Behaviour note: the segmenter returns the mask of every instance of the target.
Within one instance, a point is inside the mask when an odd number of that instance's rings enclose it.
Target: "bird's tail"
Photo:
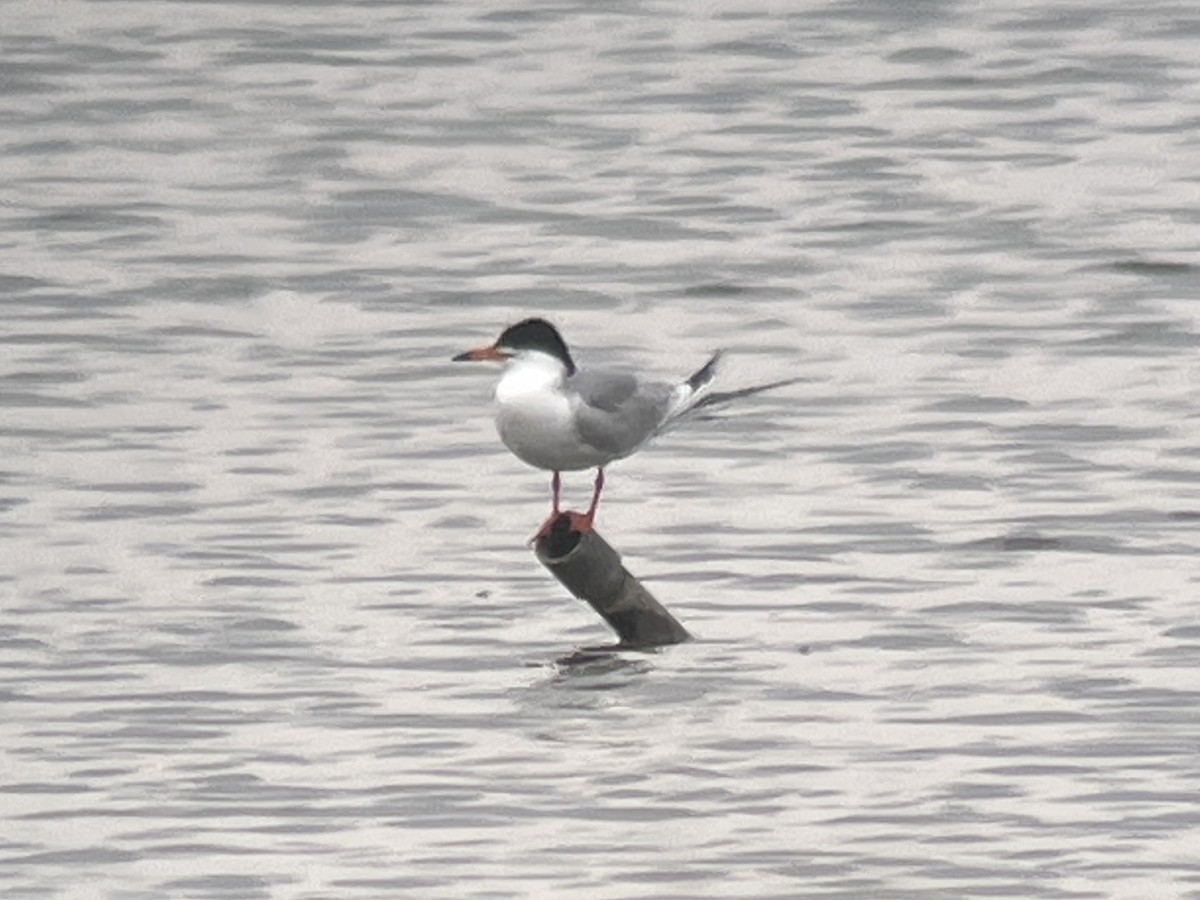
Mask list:
[[[709,393],[717,374],[718,366],[724,351],[719,349],[702,367],[684,381],[675,386],[672,393],[668,410],[659,431],[666,430],[699,405]]]

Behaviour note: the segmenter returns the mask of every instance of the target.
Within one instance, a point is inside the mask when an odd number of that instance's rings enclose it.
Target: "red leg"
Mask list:
[[[604,476],[603,467],[598,468],[594,486],[593,496],[589,507],[582,519],[587,528],[580,530],[590,530],[594,520],[597,510],[604,483]]]
[[[551,478],[552,500],[552,509],[549,516],[536,533],[530,540],[530,544],[534,544],[548,535],[553,525],[560,517],[561,476],[559,471],[554,471]]]
[[[604,484],[604,477],[603,468],[599,468],[595,479],[593,495],[590,506],[584,515],[573,511],[568,511],[564,514],[569,518],[571,528],[581,533],[591,532]],[[553,506],[551,515],[530,541],[535,543],[549,535],[552,528],[561,515],[559,504],[560,473],[555,472],[552,477]]]

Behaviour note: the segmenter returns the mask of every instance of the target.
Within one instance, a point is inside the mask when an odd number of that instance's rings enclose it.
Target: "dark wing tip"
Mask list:
[[[686,380],[693,392],[699,390],[714,380],[717,372],[718,365],[725,351],[722,349],[715,352],[703,366]]]

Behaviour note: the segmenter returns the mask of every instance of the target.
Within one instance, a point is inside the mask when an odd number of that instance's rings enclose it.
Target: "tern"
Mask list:
[[[559,331],[545,319],[531,317],[505,329],[493,344],[456,355],[452,361],[492,361],[506,364],[495,391],[497,429],[502,442],[519,459],[531,466],[551,472],[552,511],[538,536],[543,536],[560,516],[561,472],[596,468],[592,499],[586,514],[568,513],[573,528],[581,533],[592,529],[604,483],[604,468],[614,461],[631,455],[694,408],[705,398],[715,378],[721,352],[715,353],[697,372],[676,384],[643,379],[635,374],[598,368],[580,371]]]

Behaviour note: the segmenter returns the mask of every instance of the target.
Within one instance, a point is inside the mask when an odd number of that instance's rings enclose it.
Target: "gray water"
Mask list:
[[[1200,898],[1200,362],[1200,10],[1192,3],[537,3],[65,2],[0,5],[0,243],[0,895],[6,898],[977,898]],[[605,358],[680,377],[727,346],[726,389],[792,376],[801,382],[709,415],[612,468],[598,525],[652,591],[699,637],[694,644],[573,667],[555,661],[609,637],[601,621],[539,569],[524,543],[548,511],[549,479],[504,452],[489,421],[492,372],[447,361],[530,313],[554,317],[585,362]],[[591,476],[570,474],[567,499],[585,504]]]

